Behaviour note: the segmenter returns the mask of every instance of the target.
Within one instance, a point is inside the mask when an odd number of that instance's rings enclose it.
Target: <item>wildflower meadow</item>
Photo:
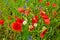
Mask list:
[[[0,0],[0,40],[60,40],[60,0]]]

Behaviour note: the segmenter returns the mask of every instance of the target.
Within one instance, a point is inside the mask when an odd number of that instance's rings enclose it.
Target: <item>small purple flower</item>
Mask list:
[[[28,0],[25,1],[28,2]]]
[[[21,15],[24,16],[24,13]]]
[[[8,3],[9,5],[8,0],[4,0],[5,4],[8,5]]]
[[[26,8],[26,6],[23,7]]]
[[[28,40],[32,40],[32,36],[28,36]]]

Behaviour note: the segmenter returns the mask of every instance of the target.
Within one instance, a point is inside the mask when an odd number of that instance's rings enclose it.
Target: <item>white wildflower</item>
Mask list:
[[[23,23],[23,25],[26,25],[27,23],[27,18]]]
[[[34,23],[34,27],[37,27],[37,23]]]
[[[32,28],[32,25],[29,25],[29,28]]]
[[[42,31],[48,29],[44,26],[42,29]]]

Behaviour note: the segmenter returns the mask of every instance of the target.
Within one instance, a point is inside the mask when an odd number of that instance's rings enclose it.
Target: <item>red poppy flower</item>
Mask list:
[[[25,10],[24,14],[27,15],[31,12],[29,10]]]
[[[18,22],[13,22],[12,25],[12,30],[19,32],[22,30],[22,25],[17,23]]]
[[[43,0],[39,0],[40,4]]]
[[[33,25],[29,25],[29,29],[28,27],[29,31],[30,31],[34,30],[34,26]]]
[[[8,20],[11,20],[11,18],[12,17],[8,16]]]
[[[19,7],[18,9],[18,13],[19,12],[23,13],[24,12],[24,8]]]
[[[10,27],[10,24],[8,24],[8,27]]]
[[[39,22],[38,21],[38,16],[34,16],[32,19],[32,24]]]
[[[57,14],[57,12],[55,10],[53,13],[53,16],[56,16]]]
[[[44,19],[45,24],[50,24],[50,19]]]
[[[48,17],[43,10],[41,13],[40,11],[40,16],[45,19],[48,19]]]
[[[41,10],[40,15],[44,20],[44,21],[46,24],[50,24],[50,20],[48,16],[47,16],[43,10],[42,12]]]
[[[16,21],[17,23],[22,25],[24,20],[19,18],[17,18]]]
[[[53,2],[52,7],[55,7],[58,6],[54,3]]]
[[[50,6],[50,2],[46,2],[46,6]]]
[[[44,38],[45,35],[47,31],[47,29],[43,30],[40,34],[40,38]]]
[[[0,25],[3,25],[4,24],[4,20],[0,20]]]
[[[19,17],[15,16],[13,17],[16,19]]]

